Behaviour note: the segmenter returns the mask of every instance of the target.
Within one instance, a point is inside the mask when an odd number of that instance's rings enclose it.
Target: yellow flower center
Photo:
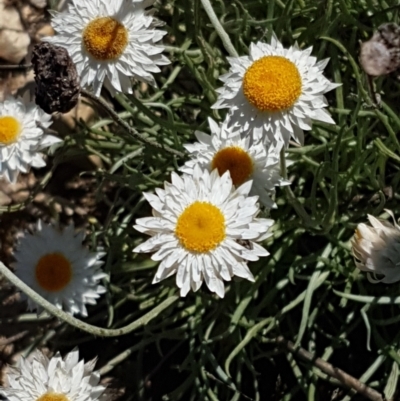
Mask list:
[[[225,217],[219,208],[207,202],[196,201],[184,209],[179,217],[176,225],[175,232],[182,246],[186,248],[188,251],[205,253],[216,248],[225,237]]]
[[[38,283],[44,290],[55,292],[63,289],[68,285],[72,278],[72,269],[70,261],[65,256],[60,253],[50,253],[41,257],[36,265],[35,272],[35,276]]]
[[[245,96],[250,103],[259,110],[272,112],[281,111],[289,108],[294,104],[301,94],[302,88],[302,83],[301,76],[296,65],[284,57],[278,56],[264,56],[252,64],[247,70],[244,76],[243,83],[243,91]]]
[[[128,32],[124,25],[112,17],[99,17],[88,23],[86,27],[84,28],[82,38],[84,46],[87,52],[96,59],[102,61],[113,60],[119,57],[123,52],[128,43]]]
[[[249,179],[253,172],[253,161],[249,154],[245,150],[240,147],[236,146],[230,146],[232,147],[227,147],[219,151],[215,154],[211,164],[213,170],[217,168],[220,176],[224,174],[228,170],[230,171],[230,175],[232,179],[233,184],[237,187]]]
[[[21,131],[21,125],[19,121],[13,117],[9,116],[0,117],[0,144],[7,145],[16,142],[18,138]]]
[[[54,393],[50,392],[51,393],[46,393],[35,400],[38,401],[69,401],[68,397],[67,397],[63,394],[58,393]]]

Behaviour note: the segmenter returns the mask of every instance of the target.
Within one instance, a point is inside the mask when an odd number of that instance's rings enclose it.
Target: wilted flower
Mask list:
[[[394,220],[394,224],[378,219],[371,215],[367,215],[371,226],[364,223],[358,224],[355,234],[352,240],[352,250],[356,260],[356,265],[360,270],[368,272],[369,280],[373,282],[393,283],[400,280],[400,227]],[[388,213],[394,218],[392,212],[387,210]],[[381,275],[381,278],[375,275]]]
[[[388,74],[400,68],[400,27],[394,23],[387,23],[380,26],[369,41],[363,42],[361,45],[360,58],[360,64],[366,73],[372,76],[378,76]]]

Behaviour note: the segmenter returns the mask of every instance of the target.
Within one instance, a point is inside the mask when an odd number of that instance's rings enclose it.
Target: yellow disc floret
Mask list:
[[[220,150],[215,154],[211,163],[212,171],[217,167],[220,177],[229,169],[232,181],[235,186],[239,186],[240,185],[249,179],[253,172],[253,161],[249,154],[243,148],[236,146],[231,146]]]
[[[72,278],[72,269],[70,261],[61,253],[56,252],[47,254],[41,257],[37,263],[35,269],[35,276],[37,282],[42,289],[53,292],[62,290],[64,288],[68,285]]]
[[[18,120],[11,116],[2,116],[0,119],[0,144],[7,145],[11,144],[17,141],[21,130],[21,125]]]
[[[83,44],[87,52],[95,59],[103,61],[113,60],[119,57],[123,52],[128,43],[129,34],[125,26],[115,19],[111,17],[101,17],[95,19],[87,24],[83,31],[82,38]]]
[[[185,209],[179,217],[175,229],[175,233],[180,242],[183,247],[192,252],[206,253],[216,248],[225,238],[225,217],[219,208],[208,202],[195,201]]]
[[[281,111],[289,108],[294,104],[301,94],[302,88],[302,83],[301,76],[295,64],[286,58],[281,56],[264,56],[252,64],[247,70],[244,76],[243,83],[243,91],[245,96],[250,103],[259,110],[272,112]]]
[[[65,394],[49,392],[44,394],[35,400],[38,401],[69,401],[69,398],[64,395]]]

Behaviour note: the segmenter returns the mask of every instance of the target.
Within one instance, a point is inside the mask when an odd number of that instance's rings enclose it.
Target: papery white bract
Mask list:
[[[87,0],[83,1],[71,0],[66,12],[59,13],[52,11],[52,25],[56,32],[55,36],[42,39],[67,49],[70,56],[76,65],[82,87],[90,87],[98,97],[103,84],[114,94],[118,92],[132,93],[132,78],[155,85],[155,81],[152,74],[160,72],[159,66],[169,64],[169,60],[161,54],[165,48],[158,43],[167,32],[155,29],[161,23],[153,18],[151,11],[145,9],[153,4],[155,0]]]
[[[155,252],[151,259],[161,262],[152,283],[156,283],[176,273],[176,283],[180,290],[181,296],[186,296],[190,289],[197,291],[204,280],[211,291],[223,297],[225,293],[224,281],[230,281],[233,275],[253,281],[253,276],[247,265],[247,261],[256,261],[262,256],[267,256],[268,252],[257,243],[271,235],[268,231],[273,224],[273,220],[256,217],[259,211],[256,197],[248,197],[252,181],[248,181],[236,189],[233,184],[228,171],[220,177],[217,170],[210,173],[196,165],[192,175],[183,174],[180,178],[175,172],[171,176],[171,183],[165,183],[165,189],[156,189],[156,194],[144,193],[145,197],[153,208],[153,217],[140,218],[136,220],[135,229],[152,237],[135,248],[133,252]]]
[[[95,359],[90,361],[85,364],[83,360],[79,361],[79,353],[77,348],[62,358],[58,352],[53,358],[49,359],[40,351],[37,350],[27,359],[20,357],[16,367],[9,367],[7,375],[8,387],[0,387],[0,393],[7,397],[8,401],[93,401],[100,400],[105,401],[109,398],[104,396],[105,387],[99,384],[100,380],[100,375],[97,371],[93,371],[96,361]]]
[[[59,308],[71,314],[79,313],[83,316],[87,316],[87,310],[85,304],[96,304],[96,300],[106,289],[98,282],[107,275],[99,269],[103,262],[99,259],[104,256],[104,252],[91,252],[81,244],[85,236],[83,232],[75,234],[74,225],[69,225],[63,230],[43,224],[40,220],[37,225],[37,231],[33,234],[26,233],[20,240],[14,254],[16,261],[13,265],[16,275],[40,295]],[[23,298],[27,299],[29,309],[42,310],[35,302],[23,295]]]
[[[280,150],[282,146],[271,144],[265,147],[261,138],[255,138],[250,135],[240,136],[240,127],[228,127],[227,122],[217,124],[214,120],[209,119],[211,135],[198,131],[194,132],[198,142],[184,145],[189,152],[191,158],[179,170],[191,175],[196,164],[210,172],[216,168],[220,175],[229,170],[233,183],[237,187],[247,181],[252,180],[250,195],[258,195],[261,203],[268,208],[273,208],[277,206],[271,198],[275,187],[291,184],[280,176]]]
[[[61,141],[61,139],[45,133],[44,129],[48,128],[51,124],[51,116],[47,114],[33,103],[24,101],[10,96],[2,103],[0,103],[0,176],[4,177],[11,182],[16,182],[19,172],[28,173],[31,166],[38,168],[45,166],[46,164],[41,153],[43,149]]]
[[[394,283],[400,280],[400,226],[395,222],[394,217],[391,211],[385,210],[392,216],[394,223],[378,219],[371,215],[367,215],[371,226],[364,223],[358,224],[355,235],[352,240],[352,249],[356,265],[360,270],[368,272],[370,281],[373,282]],[[377,278],[376,274],[382,276]]]
[[[327,104],[324,94],[340,85],[330,82],[323,76],[323,71],[329,59],[319,61],[311,55],[312,47],[302,51],[296,45],[286,50],[273,33],[270,44],[259,42],[250,44],[249,56],[227,58],[231,66],[228,73],[219,78],[225,83],[223,87],[217,89],[219,96],[213,108],[220,109],[229,108],[228,116],[230,124],[239,126],[244,131],[253,130],[256,136],[263,136],[266,143],[284,142],[287,146],[291,137],[302,145],[304,141],[304,135],[303,130],[311,130],[313,119],[333,124],[335,123],[325,108]]]

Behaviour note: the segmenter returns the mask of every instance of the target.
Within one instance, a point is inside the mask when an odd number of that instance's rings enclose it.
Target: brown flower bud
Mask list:
[[[42,42],[34,46],[32,57],[32,62],[35,74],[36,89],[35,90],[35,98],[36,104],[42,108],[47,113],[60,112],[65,113],[72,109],[77,103],[79,98],[80,88],[77,71],[75,65],[69,56],[67,50],[62,47],[53,45],[47,42]]]

